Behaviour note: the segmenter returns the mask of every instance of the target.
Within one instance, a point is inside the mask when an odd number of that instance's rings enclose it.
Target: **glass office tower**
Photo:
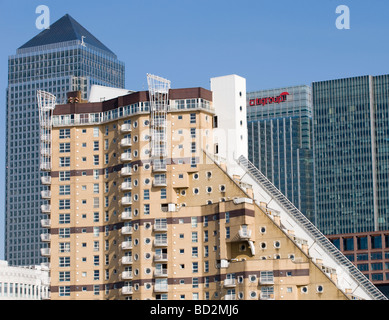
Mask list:
[[[388,102],[389,92],[389,74],[379,76],[364,76],[317,82],[313,83],[314,147],[315,168],[316,224],[324,234],[339,234],[365,232],[389,229],[389,110]]]
[[[47,91],[57,96],[57,103],[66,103],[66,94],[70,91],[80,90],[82,94],[81,99],[87,99],[91,85],[95,84],[121,88],[125,85],[124,63],[118,60],[116,55],[69,15],[66,15],[16,50],[16,55],[9,56],[8,65],[7,112],[6,157],[5,249],[5,259],[12,265],[27,265],[38,264],[46,260],[40,256],[40,249],[45,246],[40,240],[41,229],[40,221],[43,216],[40,208],[42,203],[40,195],[41,187],[41,175],[39,163],[39,122],[36,95],[37,90]]]
[[[314,208],[313,167],[312,126],[311,87],[305,86],[298,86],[252,92],[247,93],[248,149],[249,160],[304,214],[313,222]]]

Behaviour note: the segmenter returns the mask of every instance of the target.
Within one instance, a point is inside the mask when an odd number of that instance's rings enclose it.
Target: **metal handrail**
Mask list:
[[[317,244],[339,263],[343,265],[358,284],[366,290],[373,299],[384,300],[388,300],[383,294],[363,273],[330,242],[312,222],[283,195],[271,182],[247,159],[243,156],[240,156],[237,161],[239,165],[241,165],[260,186],[271,195],[274,200],[276,200],[283,209],[292,215],[296,222],[309,234],[315,239]]]

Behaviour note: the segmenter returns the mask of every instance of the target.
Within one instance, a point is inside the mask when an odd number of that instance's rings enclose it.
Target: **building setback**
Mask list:
[[[116,55],[69,15],[65,15],[45,30],[17,49],[16,55],[9,56],[8,67],[6,149],[5,241],[5,259],[12,265],[35,265],[45,261],[40,254],[40,248],[46,245],[40,241],[41,228],[40,223],[42,216],[40,210],[41,203],[40,192],[42,188],[40,181],[41,175],[39,165],[40,148],[39,131],[39,122],[36,95],[37,90],[44,90],[56,95],[57,103],[66,103],[66,95],[68,91],[79,90],[83,99],[88,99],[91,84],[97,84],[113,87],[124,88],[124,64],[117,59]]]
[[[42,156],[42,169],[49,174],[41,180],[47,187],[41,192],[45,202],[41,209],[48,217],[41,222],[48,231],[43,237],[50,247],[42,249],[42,254],[50,259],[51,299],[186,299],[193,300],[278,299],[384,299],[381,293],[264,177],[246,158],[247,137],[243,133],[240,120],[245,118],[245,80],[235,75],[210,79],[212,91],[202,88],[170,89],[170,81],[149,75],[149,91],[136,92],[103,102],[81,104],[78,92],[69,94],[71,103],[55,106],[52,96],[39,93],[43,98],[40,108],[43,118],[52,117],[51,121],[41,121],[41,139],[47,142],[46,136],[50,132],[52,139],[46,146],[51,150]],[[222,113],[235,114],[237,122],[224,124]],[[222,132],[228,129],[230,135],[223,140]],[[243,155],[233,154],[234,150],[242,150]],[[241,149],[233,147],[241,143]]]
[[[289,87],[251,92],[247,93],[248,159],[304,214],[314,223],[314,195],[313,176],[312,111],[311,88],[306,86]]]

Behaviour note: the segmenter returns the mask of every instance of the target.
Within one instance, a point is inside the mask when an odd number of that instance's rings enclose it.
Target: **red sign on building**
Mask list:
[[[287,101],[287,96],[290,94],[287,92],[282,92],[279,96],[273,97],[260,98],[252,99],[249,101],[249,105],[252,106],[256,106],[260,105],[265,106],[266,104],[279,103]]]

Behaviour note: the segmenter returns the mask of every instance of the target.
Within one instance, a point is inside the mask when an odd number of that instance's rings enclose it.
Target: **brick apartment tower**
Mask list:
[[[357,280],[336,261],[331,268],[325,265],[327,256],[313,258],[315,246],[322,241],[321,235],[314,240],[300,238],[301,228],[292,229],[288,227],[292,219],[283,224],[283,210],[264,198],[261,202],[256,192],[258,185],[247,183],[243,176],[253,176],[256,169],[241,175],[230,174],[228,167],[240,166],[238,162],[229,166],[221,138],[224,117],[230,115],[238,124],[229,123],[227,128],[239,130],[240,118],[245,119],[245,86],[224,86],[227,92],[236,91],[231,103],[237,106],[235,116],[226,110],[220,114],[219,96],[224,79],[239,84],[242,77],[212,78],[214,92],[202,88],[170,89],[157,97],[157,104],[153,106],[150,91],[136,92],[102,102],[84,103],[76,93],[69,93],[69,104],[57,105],[52,112],[50,167],[42,168],[50,174],[42,178],[48,189],[41,193],[48,203],[41,208],[49,217],[42,221],[48,232],[41,237],[51,245],[41,253],[50,258],[51,299],[143,299],[195,300],[322,299],[383,298],[371,283],[359,283],[356,269]],[[158,103],[159,98],[167,100],[165,116],[151,112],[164,105]],[[232,143],[247,145],[247,137],[240,133]],[[341,253],[331,246],[332,256],[341,257]],[[155,150],[160,147],[165,150],[155,159]],[[347,284],[342,280],[349,276]]]

